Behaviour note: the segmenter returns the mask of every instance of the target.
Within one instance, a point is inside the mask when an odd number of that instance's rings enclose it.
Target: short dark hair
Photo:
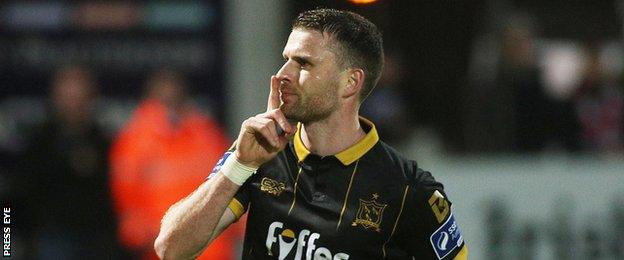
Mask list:
[[[365,80],[360,95],[361,102],[368,96],[375,86],[380,78],[383,65],[384,56],[382,38],[382,34],[373,23],[360,15],[352,12],[333,9],[316,9],[302,12],[298,16],[293,22],[292,29],[309,29],[318,31],[332,35],[340,45],[340,49],[337,53],[338,59],[343,67],[355,67],[363,69],[365,76]]]

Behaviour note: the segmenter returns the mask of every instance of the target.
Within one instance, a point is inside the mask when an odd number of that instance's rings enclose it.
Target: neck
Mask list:
[[[319,121],[303,124],[301,128],[301,138],[303,143],[310,152],[317,155],[324,156],[333,155],[345,150],[355,144],[366,135],[360,124],[357,111],[353,111],[340,113],[334,113],[327,118]]]

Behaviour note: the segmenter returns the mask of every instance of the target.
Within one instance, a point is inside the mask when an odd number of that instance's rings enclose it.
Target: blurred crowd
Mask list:
[[[85,67],[67,66],[57,70],[52,77],[44,120],[24,129],[22,149],[14,152],[2,151],[13,158],[1,164],[3,182],[2,195],[14,208],[17,230],[13,232],[14,255],[23,259],[47,259],[51,256],[61,259],[157,259],[152,246],[160,227],[160,219],[171,205],[189,194],[202,182],[231,142],[217,121],[200,109],[189,97],[184,76],[172,70],[157,70],[147,77],[144,96],[122,128],[113,136],[109,136],[97,120],[98,87],[95,75]],[[235,224],[198,259],[233,259],[239,245],[243,228]]]
[[[624,108],[623,55],[621,41],[610,41],[606,39],[594,39],[582,41],[562,41],[539,39],[537,24],[529,16],[516,14],[509,17],[496,32],[484,36],[478,41],[471,70],[471,81],[468,88],[465,106],[467,146],[470,151],[493,152],[534,152],[546,150],[564,150],[572,152],[601,153],[617,154],[624,150]]]

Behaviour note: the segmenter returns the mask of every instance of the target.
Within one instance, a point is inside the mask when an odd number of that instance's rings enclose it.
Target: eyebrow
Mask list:
[[[309,57],[301,56],[295,56],[291,58],[300,64],[312,64],[312,62],[311,62]]]
[[[291,59],[302,65],[306,64],[309,65],[313,65],[313,62],[311,61],[311,57],[307,55],[303,56],[297,55],[293,56],[291,56],[290,59]],[[284,59],[287,59],[287,56],[285,55],[283,55]]]

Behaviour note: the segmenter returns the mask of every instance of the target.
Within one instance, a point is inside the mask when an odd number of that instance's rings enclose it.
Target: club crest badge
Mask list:
[[[355,219],[351,225],[356,226],[360,225],[367,229],[372,229],[378,232],[381,232],[380,226],[383,216],[384,209],[387,207],[387,204],[383,204],[378,202],[379,195],[374,193],[371,200],[367,200],[359,199],[359,208]]]
[[[285,183],[276,181],[266,177],[264,177],[261,181],[261,188],[260,186],[261,191],[262,191],[275,196],[279,196],[285,189]]]

